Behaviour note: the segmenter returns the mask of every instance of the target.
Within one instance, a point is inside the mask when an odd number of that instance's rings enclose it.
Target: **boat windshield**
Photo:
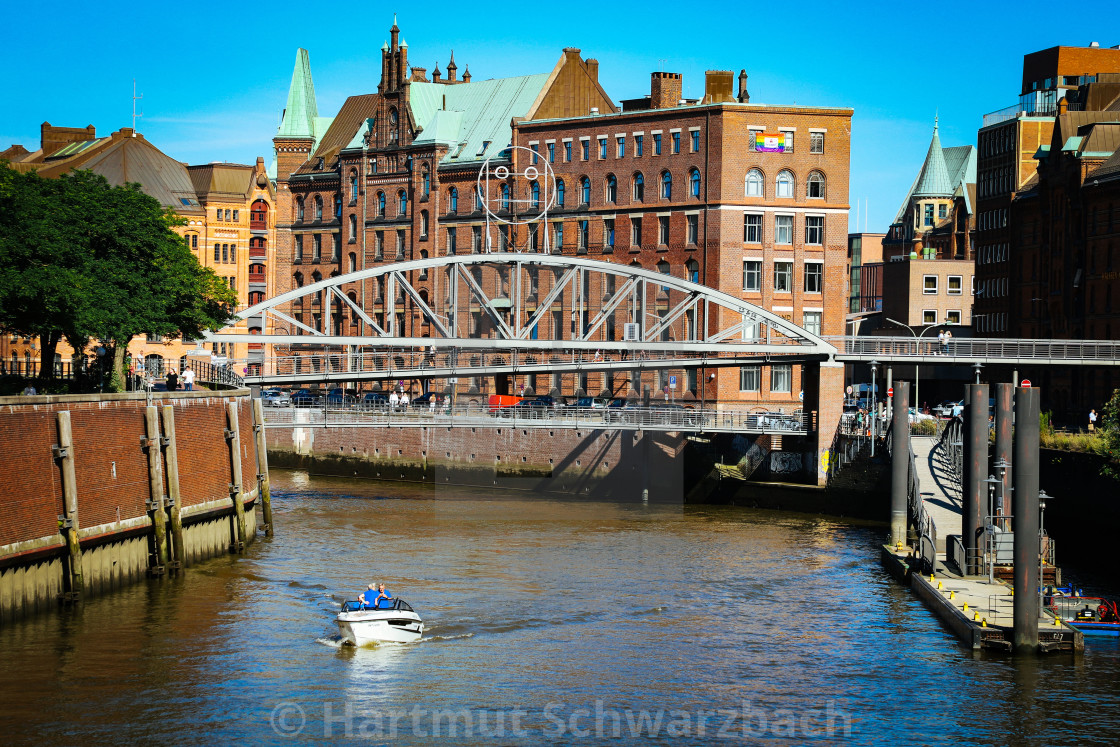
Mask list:
[[[391,599],[387,600],[381,600],[376,608],[365,606],[360,600],[350,600],[345,602],[342,607],[343,612],[363,611],[376,609],[379,610],[394,610],[415,611],[408,603],[401,599]]]

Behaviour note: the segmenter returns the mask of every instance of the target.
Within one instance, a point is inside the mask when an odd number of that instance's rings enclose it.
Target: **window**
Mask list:
[[[622,159],[625,155],[626,143],[626,138],[623,136],[619,136],[617,139],[617,157]]]
[[[564,149],[564,162],[571,162],[572,158],[572,145],[571,141],[566,141],[563,143]]]
[[[429,168],[427,164],[424,164],[422,168],[422,194],[424,198],[428,198],[430,195],[430,189],[431,181]]]
[[[482,156],[487,151],[489,147],[492,142],[491,140],[484,140],[481,146],[476,153],[476,156]]]
[[[451,187],[449,191],[449,213],[457,213],[458,207],[458,195],[457,188]]]
[[[740,391],[747,392],[756,392],[760,391],[761,370],[760,366],[753,365],[740,367]]]
[[[302,263],[303,257],[303,235],[295,235],[295,255],[294,259],[295,263]],[[216,251],[217,249],[217,245],[215,245]]]
[[[780,244],[793,244],[793,217],[788,215],[779,215],[775,217],[775,243]]]
[[[589,221],[585,219],[578,222],[577,248],[583,253],[586,253],[589,243]]]
[[[481,252],[482,244],[482,226],[472,226],[471,245],[471,249],[472,253],[477,254]]]
[[[957,310],[951,310],[946,312],[946,322],[949,324],[961,324],[961,311]]]
[[[477,185],[474,190],[474,209],[476,212],[482,210],[482,196],[480,191]]]
[[[407,194],[405,190],[401,190],[398,195],[399,209],[399,215],[406,215],[407,211],[408,201]]]
[[[631,246],[640,247],[642,236],[642,221],[641,217],[631,217]]]
[[[658,243],[662,245],[667,245],[669,242],[669,216],[658,216],[659,230],[659,234]]]
[[[609,218],[604,220],[604,242],[607,247],[613,248],[615,245],[615,219]]]
[[[421,239],[427,239],[429,231],[429,215],[427,210],[421,211],[420,236]]]
[[[823,216],[807,216],[805,220],[805,244],[819,245],[823,244],[823,226],[824,220]]]
[[[795,134],[793,130],[781,130],[779,131],[783,138],[783,152],[788,154],[794,152],[794,136]]]
[[[230,262],[236,262],[236,244],[230,244]]]
[[[456,243],[457,237],[457,231],[455,227],[451,227],[446,230],[447,242],[447,254],[452,255],[456,254],[457,247]]]
[[[221,244],[214,244],[214,262],[221,262]]]
[[[661,274],[668,276],[671,275],[671,268],[668,262],[662,260],[657,263],[657,271]],[[667,286],[661,286],[661,290],[667,292],[670,288]],[[666,337],[661,339],[667,339]]]
[[[321,262],[322,237],[319,233],[312,236],[312,262],[317,263]]]
[[[500,210],[508,212],[510,207],[510,187],[508,183],[502,183],[500,186]]]
[[[384,243],[384,231],[377,231],[375,234],[375,260],[379,260],[383,259]]]
[[[957,276],[951,275],[947,277],[947,294],[952,295],[961,295],[963,292],[963,276]]]
[[[763,216],[757,215],[750,215],[749,213],[743,216],[743,242],[750,244],[760,244],[763,240]]]
[[[803,315],[803,328],[811,334],[819,336],[821,333],[821,325],[822,313],[818,311],[806,311]]]
[[[792,366],[788,364],[781,364],[771,366],[771,392],[780,393],[791,393],[792,389]]]
[[[557,222],[553,224],[554,226],[554,236],[553,245],[554,249],[560,249],[563,247],[564,239],[564,229],[563,222]]]
[[[297,201],[297,218],[300,222],[304,221],[305,217],[305,207],[303,198]]]
[[[822,292],[823,284],[823,264],[816,262],[810,262],[805,264],[805,278],[804,287],[806,293],[814,293],[818,294]]]
[[[556,179],[556,196],[557,206],[561,208],[565,207],[565,185],[563,179]]]
[[[348,235],[348,240],[352,242],[356,241],[357,225],[356,214],[352,214],[349,216]]]
[[[232,220],[235,222],[239,221],[239,210],[235,209],[232,212]]]
[[[924,207],[924,225],[927,227],[933,226],[934,222],[934,208],[933,204],[926,204]]]
[[[636,202],[642,202],[644,199],[644,178],[641,173],[637,173],[633,179],[633,200]]]
[[[654,155],[661,155],[662,151],[662,135],[659,133],[655,133],[651,136],[653,137]]]
[[[687,243],[694,245],[698,243],[698,215],[694,214],[686,215],[687,233]]]
[[[397,259],[403,259],[405,255],[406,241],[404,230],[398,230],[396,233]]]
[[[678,130],[678,132],[671,132],[671,138],[672,142],[671,151],[672,154],[680,154],[681,134]]]
[[[231,209],[225,209],[225,218],[226,222],[231,221]],[[320,203],[320,208],[321,206],[321,199],[320,201],[318,197],[317,199]]]
[[[700,134],[699,130],[690,130],[691,144],[691,151],[695,153],[700,151]]]
[[[580,148],[581,160],[585,161],[589,160],[589,140],[580,140]]]
[[[763,197],[763,176],[761,171],[757,169],[752,169],[746,174],[745,187],[745,192],[746,196],[752,196]]]
[[[825,133],[819,132],[810,132],[810,153],[815,154],[824,154],[824,137]]]
[[[530,190],[531,204],[533,209],[540,209],[540,187],[539,182],[533,181],[530,185]]]
[[[689,281],[695,283],[700,283],[700,278],[699,263],[695,260],[688,260],[686,263],[686,276]]]
[[[549,163],[555,163],[555,143],[547,143],[548,157]]]
[[[590,202],[591,190],[591,183],[588,177],[585,176],[580,178],[580,203],[587,206]]]
[[[694,168],[690,170],[689,178],[690,186],[690,193],[693,198],[700,198],[700,188],[701,182],[699,169]]]
[[[672,199],[672,178],[670,172],[667,171],[662,173],[661,178],[661,198],[667,200]]]
[[[778,174],[776,184],[776,196],[780,198],[792,198],[794,195],[794,179],[792,173],[787,170],[783,170]]]
[[[938,275],[923,275],[923,294],[936,294],[938,291]]]
[[[779,261],[774,263],[774,279],[773,290],[776,292],[785,292],[787,293],[792,291],[792,284],[793,266],[792,262],[784,261]]]
[[[390,143],[394,143],[398,140],[399,134],[398,130],[399,126],[399,116],[396,109],[391,109],[389,113],[389,121],[390,125],[389,132],[389,137]]]
[[[942,203],[938,205],[938,216],[941,220],[947,217],[947,204]]]
[[[617,178],[612,174],[607,176],[606,183],[606,203],[617,203]]]
[[[922,320],[923,324],[937,324],[937,317],[936,310],[927,310],[922,311]]]
[[[644,135],[634,135],[635,147],[635,156],[640,158],[643,154]]]
[[[761,276],[762,262],[758,260],[744,260],[743,265],[743,290],[750,292],[757,292],[761,291]]]
[[[321,197],[317,195],[314,199],[314,211],[315,209],[314,218],[317,221],[321,221],[323,216],[323,201]]]
[[[598,138],[599,152],[599,159],[601,160],[607,158],[607,138]]]
[[[533,165],[537,165],[539,161],[539,146],[537,143],[533,143],[529,146],[532,152],[531,162]]]
[[[379,192],[377,196],[377,213],[379,217],[385,217],[386,211],[386,198],[385,193]]]
[[[351,273],[355,272],[357,267],[356,256],[356,252],[350,252],[348,255],[348,272]]]
[[[807,198],[825,198],[825,193],[824,189],[825,185],[824,175],[817,171],[812,171],[809,176],[807,183]]]

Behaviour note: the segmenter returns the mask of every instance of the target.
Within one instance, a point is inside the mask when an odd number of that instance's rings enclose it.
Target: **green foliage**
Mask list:
[[[197,337],[206,329],[216,329],[231,319],[228,310],[236,303],[236,295],[212,270],[202,267],[172,228],[183,221],[143,192],[137,183],[113,188],[104,178],[89,171],[69,173],[56,180],[43,179],[34,173],[22,174],[0,164],[0,329],[42,338],[44,359],[52,359],[54,346],[63,337],[80,346],[92,336],[109,348],[124,348],[134,336],[144,334]]]
[[[1039,415],[1040,423],[1040,434],[1053,434],[1052,417],[1052,411],[1040,411]]]

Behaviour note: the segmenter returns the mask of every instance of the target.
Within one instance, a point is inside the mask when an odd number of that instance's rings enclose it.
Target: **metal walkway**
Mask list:
[[[978,363],[1028,366],[1049,365],[1120,365],[1120,341],[987,338],[968,338],[954,339],[943,347],[934,339],[921,339],[913,337],[859,336],[838,336],[825,338],[838,348],[836,360],[847,363],[879,361],[910,364],[957,365]]]
[[[945,540],[946,535],[960,535],[962,531],[962,508],[959,478],[954,474],[950,457],[942,446],[942,442],[937,436],[911,436],[911,447],[915,456],[915,468],[926,513],[933,519],[938,530],[938,555],[946,553]]]

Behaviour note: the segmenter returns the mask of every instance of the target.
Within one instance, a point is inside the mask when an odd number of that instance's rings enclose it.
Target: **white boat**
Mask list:
[[[336,619],[344,643],[360,646],[375,642],[392,642],[405,643],[417,641],[421,638],[424,628],[423,621],[407,602],[401,599],[381,600],[377,608],[367,607],[359,601],[346,601]]]

